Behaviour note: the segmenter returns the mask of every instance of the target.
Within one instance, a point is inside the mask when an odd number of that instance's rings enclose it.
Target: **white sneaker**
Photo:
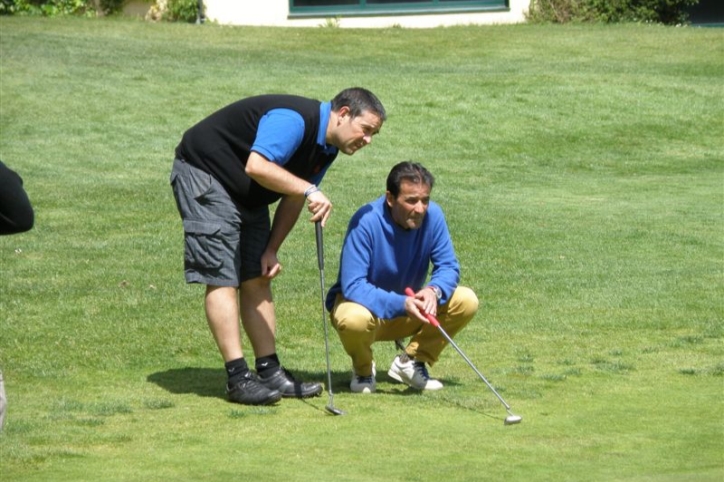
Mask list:
[[[390,377],[398,381],[406,384],[413,388],[421,390],[438,390],[443,388],[443,384],[438,380],[430,378],[424,362],[417,362],[411,359],[406,355],[399,355],[395,357],[388,373]]]
[[[353,375],[352,379],[350,383],[350,388],[352,392],[357,393],[374,393],[376,390],[376,367],[373,361],[372,368],[372,374],[369,376],[359,376],[355,373],[353,368]]]

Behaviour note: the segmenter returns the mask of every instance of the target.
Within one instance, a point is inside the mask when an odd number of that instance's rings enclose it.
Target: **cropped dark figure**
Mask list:
[[[17,173],[10,169],[0,161],[0,235],[6,235],[20,233],[28,231],[34,226],[34,212],[29,199],[23,187],[23,180]]]
[[[34,226],[34,212],[29,199],[23,187],[22,178],[0,161],[0,235],[9,235],[28,231]],[[6,405],[7,405],[2,372],[0,370],[0,431],[3,427]]]

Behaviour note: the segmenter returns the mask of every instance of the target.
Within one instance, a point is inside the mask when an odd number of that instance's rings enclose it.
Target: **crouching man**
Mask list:
[[[419,163],[403,162],[394,166],[388,176],[385,194],[359,209],[350,220],[342,249],[338,278],[326,296],[326,307],[344,348],[352,360],[353,372],[350,389],[358,393],[373,393],[376,388],[376,371],[372,348],[373,342],[397,340],[412,337],[403,354],[395,357],[388,372],[389,377],[420,390],[440,390],[444,385],[429,375],[427,366],[434,366],[447,342],[441,332],[427,321],[425,314],[435,315],[448,336],[453,337],[468,324],[478,310],[478,299],[471,289],[459,286],[460,270],[444,215],[440,206],[430,200],[434,176]],[[414,298],[404,295],[405,287],[411,287],[415,293]],[[430,282],[425,285],[431,264]]]

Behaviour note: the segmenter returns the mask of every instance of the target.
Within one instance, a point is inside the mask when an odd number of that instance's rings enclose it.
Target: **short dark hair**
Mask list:
[[[423,166],[419,163],[411,161],[404,161],[393,166],[387,178],[387,189],[395,198],[399,195],[401,182],[406,181],[416,184],[427,184],[432,191],[434,184],[434,176]]]
[[[356,117],[361,115],[366,111],[370,111],[379,117],[381,121],[386,121],[386,112],[383,105],[373,93],[366,89],[359,87],[354,87],[343,90],[332,99],[331,104],[332,111],[336,112],[340,109],[345,106],[349,107],[351,116]]]

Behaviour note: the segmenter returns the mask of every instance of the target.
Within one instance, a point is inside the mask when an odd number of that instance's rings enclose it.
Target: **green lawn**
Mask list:
[[[724,30],[633,25],[597,26],[508,26],[370,30],[239,28],[145,23],[133,20],[0,18],[0,159],[21,174],[36,211],[36,226],[30,233],[0,238],[0,361],[9,402],[5,428],[0,437],[0,481],[433,481],[721,481],[724,470]],[[330,339],[335,404],[348,415],[334,418],[324,411],[327,397],[256,409],[225,401],[223,366],[204,319],[201,287],[184,285],[182,270],[182,231],[168,183],[173,151],[184,130],[214,110],[247,95],[281,91],[325,99],[354,84],[372,89],[384,102],[390,118],[371,146],[352,157],[341,156],[321,186],[336,206],[325,234],[327,286],[333,283],[346,222],[357,207],[381,194],[389,167],[405,158],[423,162],[437,177],[433,198],[444,207],[463,271],[462,283],[473,288],[484,303],[475,320],[455,341],[523,418],[521,425],[504,426],[505,409],[457,353],[449,348],[431,372],[446,384],[444,391],[419,394],[391,382],[385,372],[396,351],[391,344],[376,346],[379,392],[369,397],[349,393],[350,364],[335,334]],[[285,271],[275,283],[282,363],[301,377],[323,381],[326,375],[313,225],[301,221],[280,252]]]

